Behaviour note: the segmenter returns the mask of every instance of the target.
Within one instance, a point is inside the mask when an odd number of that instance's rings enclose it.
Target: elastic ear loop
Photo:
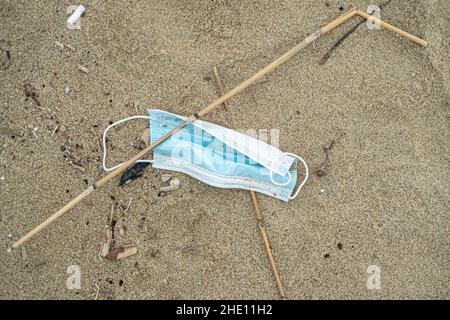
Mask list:
[[[309,171],[308,166],[305,160],[301,157],[295,154],[291,153],[283,153],[276,162],[272,162],[272,164],[270,170],[270,174],[269,176],[272,183],[279,186],[285,186],[289,184],[291,179],[291,175],[289,171],[287,172],[288,174],[288,179],[287,181],[283,183],[279,183],[274,180],[273,175],[273,169],[274,165],[284,157],[286,156],[290,156],[295,158],[299,160],[303,165],[305,169],[304,179],[302,181],[295,192],[292,196],[289,196],[290,201],[291,200],[295,199],[298,195],[301,189],[308,179],[309,175]]]
[[[130,120],[139,119],[144,119],[149,120],[152,118],[148,116],[132,116],[120,120],[110,125],[104,130],[103,135],[102,141],[103,153],[103,159],[102,163],[103,169],[107,172],[112,171],[122,166],[125,163],[121,163],[109,168],[106,167],[106,157],[107,153],[106,142],[106,134],[108,130],[115,126],[123,123]],[[136,163],[151,163],[154,161],[152,160],[137,160]]]

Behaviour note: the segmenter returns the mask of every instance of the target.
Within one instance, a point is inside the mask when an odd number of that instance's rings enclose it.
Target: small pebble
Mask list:
[[[11,247],[10,249],[9,247],[7,250],[7,253],[11,253],[12,251]]]
[[[8,238],[12,238],[12,234],[10,232],[8,235]]]

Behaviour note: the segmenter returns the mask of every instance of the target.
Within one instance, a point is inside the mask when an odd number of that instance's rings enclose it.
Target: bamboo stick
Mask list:
[[[356,14],[356,8],[353,8],[328,24],[314,32],[294,47],[255,74],[251,77],[240,84],[199,112],[193,115],[171,131],[152,144],[147,147],[127,161],[120,167],[111,172],[99,180],[55,213],[42,223],[12,245],[13,249],[18,248],[36,234],[58,218],[70,209],[77,203],[96,189],[101,187],[114,178],[122,173],[134,164],[138,160],[147,155],[150,151],[185,127],[199,118],[204,116],[234,96],[241,92],[255,82],[260,79],[283,63],[322,35],[330,31],[345,22]]]
[[[256,194],[254,191],[250,191],[251,196],[254,207],[255,208],[255,212],[259,227],[261,236],[267,256],[269,260],[278,290],[281,298],[285,298],[284,290],[278,270],[272,252],[271,248],[266,231],[264,227],[263,220],[258,202],[257,201]]]
[[[358,10],[356,10],[356,14],[364,18],[370,22],[373,23],[378,24],[385,28],[402,36],[424,47],[425,47],[429,44],[426,41],[396,27],[380,19],[370,15],[368,13]]]

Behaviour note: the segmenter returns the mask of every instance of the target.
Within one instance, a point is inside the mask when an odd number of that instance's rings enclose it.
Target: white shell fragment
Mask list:
[[[171,174],[167,174],[165,173],[161,175],[161,181],[164,182],[168,182],[173,176]]]
[[[165,186],[160,188],[160,191],[166,192],[178,190],[180,187],[181,183],[179,179],[175,178],[174,178],[170,180],[170,182],[169,186]]]
[[[101,257],[106,257],[110,249],[112,238],[112,232],[108,227],[105,232],[105,234],[101,241],[100,254]]]

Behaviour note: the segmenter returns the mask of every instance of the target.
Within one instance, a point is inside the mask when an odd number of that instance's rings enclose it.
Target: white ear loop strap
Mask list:
[[[293,195],[288,197],[290,200],[295,199],[298,195],[301,189],[308,179],[309,175],[308,165],[307,164],[305,160],[301,157],[295,154],[291,153],[283,153],[277,161],[277,162],[273,162],[270,169],[270,176],[269,174],[270,179],[273,184],[281,186],[285,186],[290,183],[291,179],[291,175],[289,171],[287,172],[288,174],[288,179],[286,182],[280,183],[275,181],[273,177],[273,168],[276,163],[286,156],[290,156],[295,158],[299,160],[303,165],[305,169],[304,179],[302,181]]]
[[[123,165],[125,163],[121,163],[109,168],[106,167],[106,157],[107,153],[106,142],[106,134],[108,130],[115,126],[123,123],[130,120],[139,119],[148,119],[146,120],[152,119],[148,116],[132,116],[120,120],[110,125],[104,130],[103,135],[102,142],[103,152],[103,156],[102,165],[104,170],[108,172],[116,169]],[[152,163],[153,160],[137,160],[136,163]]]

